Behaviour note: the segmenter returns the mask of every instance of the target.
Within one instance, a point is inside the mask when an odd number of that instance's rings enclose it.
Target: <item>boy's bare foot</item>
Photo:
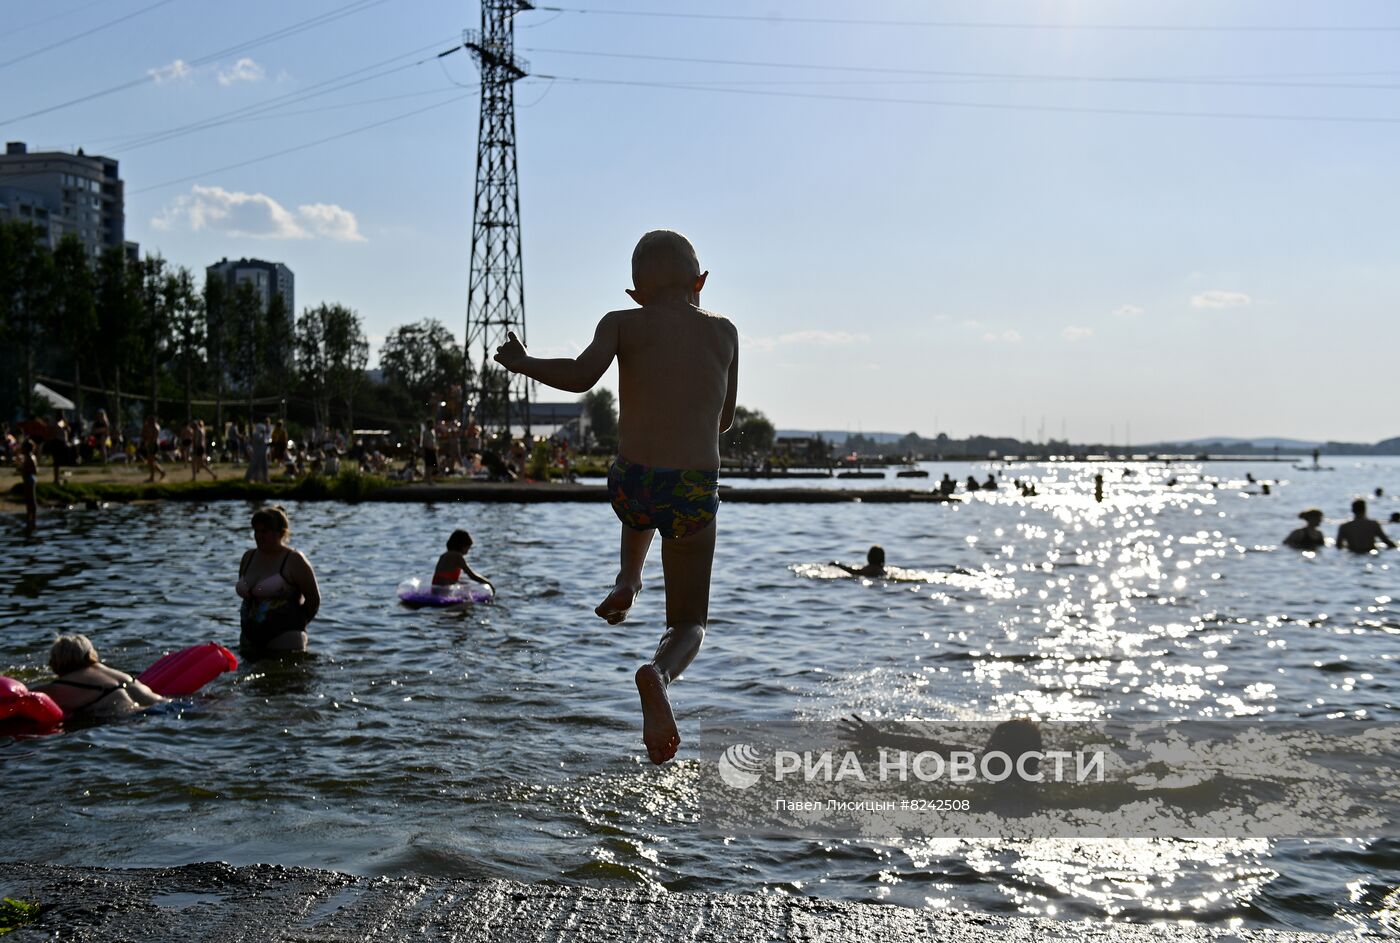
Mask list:
[[[675,756],[680,743],[680,738],[666,690],[666,685],[659,671],[651,664],[640,666],[635,675],[635,680],[641,700],[643,712],[643,737],[651,761],[659,766]]]
[[[624,621],[637,596],[641,590],[641,583],[631,584],[619,582],[595,610],[595,614],[604,619],[611,625],[616,625]]]

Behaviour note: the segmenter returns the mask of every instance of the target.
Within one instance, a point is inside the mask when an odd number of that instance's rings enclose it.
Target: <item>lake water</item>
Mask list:
[[[79,865],[165,865],[214,859],[334,868],[353,872],[657,885],[675,890],[786,893],[996,912],[1325,930],[1395,928],[1400,917],[1400,841],[939,840],[896,846],[741,836],[716,842],[696,827],[698,766],[693,747],[701,721],[963,718],[1125,718],[1140,712],[1186,717],[1363,717],[1400,721],[1400,555],[1303,555],[1277,547],[1304,506],[1324,508],[1330,538],[1354,496],[1385,488],[1371,515],[1384,521],[1400,504],[1400,461],[1329,458],[1335,471],[1316,473],[1268,462],[1155,465],[1011,465],[1004,474],[1036,481],[1040,497],[980,493],[957,505],[729,505],[722,508],[708,641],[674,694],[684,744],[679,761],[656,769],[645,760],[631,673],[653,650],[664,617],[658,547],[631,621],[611,628],[591,614],[616,569],[617,523],[606,505],[291,505],[292,542],[313,560],[325,595],[308,659],[248,664],[175,709],[36,739],[0,741],[7,857]],[[0,537],[0,672],[39,684],[54,631],[87,632],[109,664],[137,672],[164,651],[209,639],[237,641],[236,562],[251,540],[245,503],[143,505],[45,514],[37,542],[8,525]],[[476,537],[472,564],[497,582],[499,602],[463,613],[405,611],[393,596],[400,579],[428,573],[449,531],[465,525]],[[861,558],[878,541],[893,564],[927,572],[924,582],[828,580],[806,565]],[[956,479],[987,476],[986,464],[941,463]],[[1106,502],[1091,499],[1095,471],[1107,477]],[[1244,478],[1277,479],[1270,497]]]

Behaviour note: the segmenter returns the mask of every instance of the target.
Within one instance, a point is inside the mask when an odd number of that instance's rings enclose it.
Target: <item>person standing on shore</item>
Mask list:
[[[438,469],[438,442],[433,420],[430,418],[422,424],[420,444],[423,453],[424,477],[427,484],[434,484],[434,478]]]
[[[202,419],[197,419],[192,429],[191,462],[192,480],[197,480],[199,472],[203,470],[208,472],[212,479],[217,480],[218,476],[213,470],[208,461],[208,438],[206,426]]]
[[[626,291],[640,307],[610,312],[598,323],[592,343],[576,358],[534,359],[513,332],[494,357],[505,368],[559,389],[581,394],[595,385],[616,357],[620,376],[619,449],[607,479],[613,510],[621,522],[621,565],[612,590],[594,612],[614,625],[624,620],[641,589],[643,565],[655,531],[661,530],[667,627],[651,661],[637,669],[634,679],[642,703],[644,740],[651,762],[660,765],[675,756],[681,742],[667,690],[697,655],[705,636],[718,507],[719,435],[732,426],[736,405],[738,370],[738,334],[731,321],[698,307],[708,273],[701,271],[693,245],[678,232],[659,230],[645,233],[632,254],[633,289]]]
[[[154,482],[157,472],[162,480],[166,477],[166,473],[159,463],[159,452],[160,426],[156,417],[152,414],[145,417],[141,434],[141,451],[147,462],[149,474],[146,482]]]
[[[1355,518],[1340,525],[1336,539],[1337,549],[1348,549],[1355,553],[1368,553],[1374,550],[1377,541],[1394,550],[1397,545],[1384,532],[1378,522],[1367,517],[1367,502],[1363,499],[1357,499],[1350,505]]]
[[[269,481],[268,460],[268,449],[267,426],[265,422],[257,422],[252,425],[249,440],[249,464],[245,477],[247,481],[264,482]]]

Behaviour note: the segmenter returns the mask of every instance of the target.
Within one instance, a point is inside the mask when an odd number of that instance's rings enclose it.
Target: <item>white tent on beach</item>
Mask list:
[[[63,396],[41,383],[35,382],[33,390],[34,395],[48,401],[54,408],[67,411],[75,410],[77,406],[74,402]]]

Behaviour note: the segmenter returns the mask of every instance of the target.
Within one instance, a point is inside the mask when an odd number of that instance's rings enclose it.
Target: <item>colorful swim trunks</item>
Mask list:
[[[623,524],[638,530],[657,529],[663,538],[671,539],[689,536],[702,530],[714,521],[719,504],[717,471],[689,470],[647,466],[617,457],[609,469],[608,488],[613,509]]]

